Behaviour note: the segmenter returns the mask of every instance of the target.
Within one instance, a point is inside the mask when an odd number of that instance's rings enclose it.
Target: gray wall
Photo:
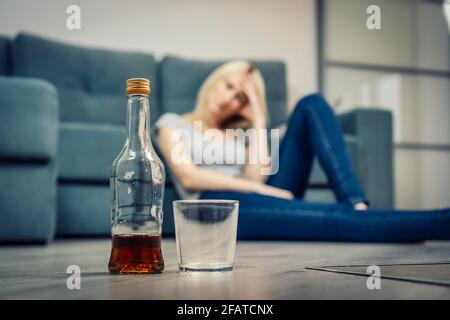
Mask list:
[[[85,0],[0,0],[0,32],[13,36],[21,29],[75,43],[119,49],[143,50],[155,53],[159,56],[169,53],[198,58],[217,58],[240,57],[285,59],[288,67],[289,102],[291,106],[300,96],[317,90],[315,7],[315,0],[285,0],[281,1],[265,0],[232,0],[222,1],[200,0],[133,0],[129,1]],[[66,9],[70,4],[77,4],[81,7],[82,29],[70,31],[65,27],[67,18]]]
[[[338,105],[338,111],[342,112],[357,106],[368,107],[373,106],[392,110],[394,114],[396,206],[400,208],[426,208],[444,206],[450,207],[450,57],[448,29],[443,16],[442,6],[415,0],[346,0],[336,1],[324,0],[324,72],[323,77],[326,96]],[[380,5],[382,30],[369,30],[366,26],[366,9],[370,3]]]

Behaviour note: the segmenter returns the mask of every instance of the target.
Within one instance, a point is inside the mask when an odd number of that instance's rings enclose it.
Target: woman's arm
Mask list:
[[[256,92],[256,88],[251,76],[247,80],[243,82],[243,89],[249,100],[249,105],[242,111],[242,115],[252,123],[252,138],[246,150],[247,161],[244,171],[245,177],[251,180],[264,183],[268,176],[263,174],[263,172],[271,172],[270,167],[271,163],[268,150],[267,137],[267,129],[266,124],[267,120],[261,109],[262,102]]]
[[[270,163],[271,165],[268,149],[266,131],[264,125],[259,127],[254,127],[255,130],[254,139],[251,139],[249,144],[246,149],[247,155],[246,156],[247,161],[244,170],[244,176],[249,179],[255,181],[263,183],[265,182],[268,176],[263,174],[263,172],[270,172]]]
[[[184,147],[177,142],[171,139],[174,128],[168,127],[164,127],[159,130],[158,137],[158,145],[172,173],[177,177],[184,188],[194,191],[208,191],[221,190],[247,192],[254,192],[267,195],[289,199],[293,198],[293,194],[289,191],[265,185],[264,183],[247,179],[231,177],[212,170],[201,168],[194,164],[190,155]],[[175,148],[177,149],[176,162],[172,153]]]

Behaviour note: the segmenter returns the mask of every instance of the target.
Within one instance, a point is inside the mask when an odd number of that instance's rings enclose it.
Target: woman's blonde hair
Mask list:
[[[243,73],[251,72],[255,87],[257,96],[258,96],[261,105],[259,106],[267,123],[267,112],[265,88],[264,80],[259,70],[253,67],[248,61],[242,60],[232,60],[218,67],[205,79],[200,88],[197,95],[195,110],[202,112],[207,106],[208,94],[212,87],[220,80],[237,73]],[[247,124],[242,122],[236,127],[248,128]]]

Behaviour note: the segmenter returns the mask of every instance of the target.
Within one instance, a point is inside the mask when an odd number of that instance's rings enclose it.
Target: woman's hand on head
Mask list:
[[[243,108],[240,115],[249,120],[254,128],[265,128],[266,120],[261,108],[262,104],[256,90],[256,86],[251,78],[253,76],[249,75],[242,83],[242,88],[244,93],[248,98],[248,104]]]
[[[261,194],[290,200],[294,199],[294,197],[293,193],[288,190],[270,186],[262,183],[260,185],[258,182],[258,185],[255,190],[255,192]]]

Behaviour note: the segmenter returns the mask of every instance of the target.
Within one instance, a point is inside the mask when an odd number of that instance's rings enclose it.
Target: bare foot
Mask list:
[[[355,204],[354,207],[355,210],[364,211],[368,209],[368,207],[366,203],[362,202],[359,202]]]

